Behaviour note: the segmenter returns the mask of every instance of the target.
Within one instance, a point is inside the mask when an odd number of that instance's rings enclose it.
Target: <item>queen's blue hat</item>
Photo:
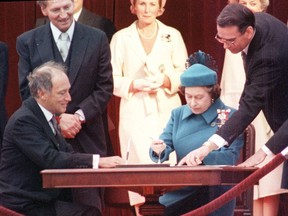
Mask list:
[[[217,82],[217,74],[216,72],[201,64],[195,63],[197,64],[194,64],[185,70],[181,76],[180,75],[181,86],[187,87],[200,86],[206,86],[215,85]]]

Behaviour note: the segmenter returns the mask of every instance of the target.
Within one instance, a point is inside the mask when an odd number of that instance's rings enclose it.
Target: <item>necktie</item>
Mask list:
[[[243,62],[244,68],[246,71],[246,64],[247,54],[243,51],[242,50],[241,54]]]
[[[59,46],[59,50],[63,60],[64,61],[66,60],[68,53],[68,47],[69,37],[68,33],[61,33],[59,37],[59,42],[58,40]]]
[[[59,126],[55,117],[56,116],[53,116],[50,121],[51,121],[54,131],[55,136],[60,135],[61,134],[61,130]]]

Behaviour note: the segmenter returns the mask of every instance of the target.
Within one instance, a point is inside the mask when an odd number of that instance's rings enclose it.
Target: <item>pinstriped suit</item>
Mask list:
[[[288,31],[287,26],[283,23],[267,13],[255,13],[256,23],[256,32],[254,37],[249,46],[247,56],[246,81],[239,105],[239,109],[226,123],[217,133],[230,144],[253,120],[258,114],[262,110],[269,125],[275,134],[273,138],[267,142],[266,146],[275,154],[287,147],[288,139],[287,130],[288,132],[288,123],[282,124],[288,120]],[[287,160],[284,165],[282,180],[282,186],[288,189],[288,177],[287,173],[288,165]]]

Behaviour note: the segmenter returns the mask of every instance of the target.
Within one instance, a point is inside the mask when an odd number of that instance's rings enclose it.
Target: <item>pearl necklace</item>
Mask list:
[[[149,36],[146,36],[142,33],[141,32],[139,28],[137,27],[139,26],[136,26],[138,34],[143,38],[147,40],[150,40],[154,38],[157,33],[158,29],[158,25],[156,22],[156,27],[154,32]]]

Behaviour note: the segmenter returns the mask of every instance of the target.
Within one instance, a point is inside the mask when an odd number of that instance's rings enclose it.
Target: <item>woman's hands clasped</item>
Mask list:
[[[165,75],[163,74],[156,74],[158,75],[148,76],[146,77],[141,79],[137,79],[133,80],[131,85],[132,87],[132,92],[146,92],[153,93],[157,92],[157,90],[163,86],[165,78]]]

